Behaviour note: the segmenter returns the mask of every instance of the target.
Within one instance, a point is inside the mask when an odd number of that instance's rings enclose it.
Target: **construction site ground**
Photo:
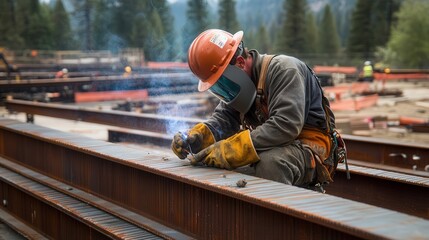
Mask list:
[[[429,120],[429,82],[388,82],[383,86],[387,89],[397,89],[402,91],[403,95],[399,97],[385,96],[380,96],[376,105],[356,111],[335,111],[337,126],[343,133],[364,136],[369,136],[381,138],[395,139],[407,142],[412,142],[429,143],[429,133],[418,133],[412,132],[403,126],[396,126],[400,116],[410,117]],[[62,131],[71,132],[102,140],[107,140],[107,129],[112,127],[78,121],[66,120],[42,116],[35,116],[34,123],[43,126],[56,129]],[[151,101],[161,101],[167,99],[171,101],[185,102],[196,98],[205,98],[199,94],[187,94],[185,95],[163,96],[151,98]],[[113,102],[104,102],[82,103],[81,106],[90,108],[105,109],[110,109],[120,101]],[[27,116],[23,113],[16,113],[10,114],[4,107],[0,107],[0,116],[16,119],[25,122]],[[374,125],[369,122],[374,118],[385,118],[386,122],[379,122]],[[381,89],[381,83],[375,82],[370,85],[372,90]]]
[[[338,127],[345,133],[356,135],[402,140],[408,142],[417,142],[429,144],[429,133],[422,133],[412,132],[404,126],[399,126],[399,117],[406,117],[429,120],[429,82],[409,82],[403,81],[401,82],[387,82],[384,86],[385,89],[396,90],[402,90],[402,96],[398,97],[390,96],[380,96],[376,105],[356,111],[336,111],[335,113]],[[383,85],[379,82],[375,82],[370,85],[371,90],[381,90]],[[375,118],[387,120],[381,121],[375,124],[370,123],[370,120]]]

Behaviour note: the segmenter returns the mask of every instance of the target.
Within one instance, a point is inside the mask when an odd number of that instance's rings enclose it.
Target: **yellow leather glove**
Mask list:
[[[214,136],[210,130],[206,125],[202,123],[198,123],[184,134],[184,133],[179,132],[174,135],[173,140],[171,146],[174,153],[181,159],[186,158],[190,150],[188,145],[190,145],[193,153],[196,153],[209,146],[215,142]]]
[[[192,164],[197,164],[199,161],[207,165],[225,169],[232,169],[249,164],[256,162],[260,160],[254,147],[251,139],[249,130],[245,130],[234,135],[224,140],[217,142],[194,155],[194,159],[190,160]]]

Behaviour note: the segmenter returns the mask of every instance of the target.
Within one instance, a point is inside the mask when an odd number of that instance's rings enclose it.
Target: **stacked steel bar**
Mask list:
[[[42,115],[66,119],[83,121],[126,128],[122,130],[111,131],[112,140],[116,141],[123,137],[138,139],[146,139],[151,136],[146,137],[145,134],[158,136],[157,143],[170,145],[169,136],[161,135],[166,133],[169,125],[172,124],[183,127],[185,129],[205,120],[205,119],[163,116],[152,114],[142,114],[130,112],[116,111],[104,111],[84,108],[76,106],[66,106],[58,104],[50,104],[16,100],[11,100],[6,102],[6,106],[9,111],[23,112],[33,115]],[[406,143],[398,141],[349,135],[343,135],[348,147],[348,156],[352,159],[371,163],[380,164],[401,168],[406,168],[411,169],[415,164],[418,170],[422,170],[429,166],[429,158],[425,158],[429,153],[429,146],[423,144],[413,143]],[[149,131],[153,133],[145,133],[141,131]],[[422,176],[428,176],[428,174],[422,174]],[[412,170],[408,172],[412,174]],[[404,154],[407,157],[403,158]]]
[[[200,239],[214,238],[221,239],[374,239],[427,239],[428,220],[373,206],[274,182],[234,172],[202,167],[192,167],[186,162],[166,154],[154,154],[149,151],[143,151],[53,130],[38,126],[6,120],[0,120],[0,155],[36,170],[40,173],[61,181],[73,187],[93,194],[170,227]],[[237,181],[244,178],[249,182],[243,189],[236,186]]]
[[[42,232],[50,238],[59,239],[65,239],[70,237],[69,233],[76,239],[98,239],[113,238],[136,239],[163,239],[143,229],[127,222],[113,215],[92,206],[87,203],[74,198],[33,181],[5,168],[0,167],[0,192],[8,196],[3,196],[5,209],[34,225],[38,231]],[[3,162],[8,160],[1,159]]]

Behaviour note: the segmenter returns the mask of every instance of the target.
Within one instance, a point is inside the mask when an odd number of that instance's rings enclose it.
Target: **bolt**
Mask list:
[[[239,187],[242,188],[246,186],[247,182],[246,179],[240,179],[242,180],[238,180],[236,184],[238,188]]]
[[[8,203],[6,199],[3,199],[3,206],[7,206],[7,202]]]

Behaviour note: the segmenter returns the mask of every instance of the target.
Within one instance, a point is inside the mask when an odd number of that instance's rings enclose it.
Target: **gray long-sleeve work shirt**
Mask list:
[[[313,75],[311,70],[301,61],[293,57],[284,55],[277,55],[271,61],[268,68],[265,86],[265,94],[268,98],[268,119],[262,123],[254,118],[251,122],[259,122],[251,132],[251,138],[255,148],[258,152],[271,149],[275,147],[287,145],[293,142],[299,135],[304,125],[326,130],[325,112],[322,105],[322,91],[317,82],[317,78]],[[215,137],[216,141],[227,138],[240,130],[241,121],[239,112],[230,107],[225,102],[220,102],[213,114],[205,123],[211,130]],[[251,79],[257,86],[262,64],[262,56],[255,49],[248,52],[253,57],[252,74]],[[246,117],[256,116],[254,114],[246,114]],[[254,106],[248,111],[254,111]]]

